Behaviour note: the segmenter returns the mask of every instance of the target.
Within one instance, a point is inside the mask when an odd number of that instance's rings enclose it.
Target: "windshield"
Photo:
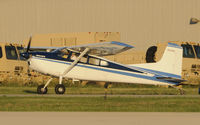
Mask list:
[[[183,57],[190,58],[195,58],[194,52],[192,46],[187,44],[183,44],[181,45],[183,48]]]
[[[200,46],[194,45],[195,53],[196,51],[197,58],[200,58]]]
[[[66,48],[59,50],[59,55],[57,56],[61,56],[63,58],[68,58],[69,52]]]

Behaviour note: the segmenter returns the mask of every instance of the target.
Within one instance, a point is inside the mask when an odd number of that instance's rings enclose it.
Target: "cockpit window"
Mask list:
[[[90,57],[89,60],[89,64],[95,65],[99,65],[100,64],[100,60],[96,58]]]
[[[18,58],[16,50],[14,46],[5,46],[6,54],[7,59],[17,60]]]
[[[2,48],[0,46],[0,58],[2,58]]]
[[[101,60],[100,65],[101,66],[108,66],[108,62]]]
[[[63,49],[59,51],[59,55],[57,56],[61,56],[63,58],[67,59],[69,55],[69,51],[67,49]]]
[[[195,57],[193,49],[191,45],[185,44],[180,45],[183,47],[183,57],[190,58],[194,58]]]
[[[25,51],[26,50],[22,47],[17,47],[17,49],[19,53],[20,60],[26,60],[23,56],[22,57],[20,53],[24,53]]]
[[[87,63],[87,57],[82,57],[79,62],[86,63]]]
[[[194,45],[195,53],[196,51],[197,58],[200,58],[200,46]]]

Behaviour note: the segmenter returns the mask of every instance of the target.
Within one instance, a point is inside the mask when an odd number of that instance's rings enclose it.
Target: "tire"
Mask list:
[[[57,84],[55,88],[55,93],[58,94],[64,94],[65,92],[65,86],[62,84]]]
[[[47,94],[48,90],[47,87],[44,89],[43,89],[45,85],[39,85],[37,89],[37,93],[40,94]]]

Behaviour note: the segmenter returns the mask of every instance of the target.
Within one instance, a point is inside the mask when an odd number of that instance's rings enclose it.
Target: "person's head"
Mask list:
[[[65,49],[60,50],[63,51],[61,52],[67,55],[69,54],[67,50]]]

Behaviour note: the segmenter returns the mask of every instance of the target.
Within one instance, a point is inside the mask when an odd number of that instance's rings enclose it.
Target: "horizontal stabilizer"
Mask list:
[[[159,79],[171,82],[180,83],[185,81],[187,80],[177,78],[169,77],[157,77],[155,78]]]

